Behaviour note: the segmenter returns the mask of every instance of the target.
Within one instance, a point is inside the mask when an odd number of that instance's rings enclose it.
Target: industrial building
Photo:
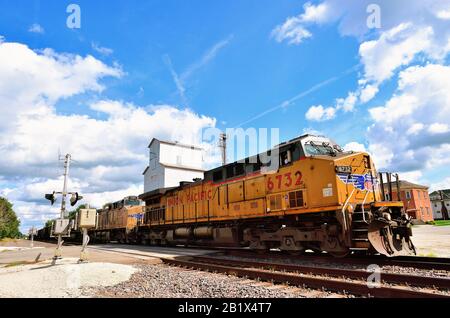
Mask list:
[[[147,193],[159,189],[175,187],[179,186],[182,181],[190,182],[198,178],[202,179],[204,175],[203,164],[203,149],[196,146],[173,142],[164,141],[154,138],[149,145],[149,164],[143,173],[144,177],[144,192]]]

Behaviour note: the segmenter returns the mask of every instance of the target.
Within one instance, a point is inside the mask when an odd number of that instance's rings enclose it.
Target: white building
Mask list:
[[[179,186],[181,181],[191,182],[197,178],[203,179],[204,175],[203,164],[203,150],[200,148],[175,142],[170,142],[153,139],[149,146],[149,165],[144,172],[144,193],[159,189]]]
[[[450,189],[445,189],[447,190],[443,190],[435,191],[432,193],[430,195],[431,204],[434,218],[436,220],[448,219],[450,215]]]

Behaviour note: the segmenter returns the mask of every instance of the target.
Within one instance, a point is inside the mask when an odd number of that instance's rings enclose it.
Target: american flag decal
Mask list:
[[[337,176],[340,180],[342,182],[345,184],[351,184],[356,188],[360,190],[368,190],[370,191],[377,187],[377,182],[376,178],[374,178],[369,174],[362,175],[354,174],[350,175],[346,174],[337,174]]]

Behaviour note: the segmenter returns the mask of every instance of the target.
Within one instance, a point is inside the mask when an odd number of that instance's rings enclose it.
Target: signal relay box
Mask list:
[[[62,236],[70,235],[71,225],[71,223],[69,219],[58,219],[53,223],[52,234],[55,235],[64,235]]]
[[[78,218],[77,222],[78,228],[95,228],[96,226],[97,213],[96,209],[81,209],[79,213],[78,214]]]

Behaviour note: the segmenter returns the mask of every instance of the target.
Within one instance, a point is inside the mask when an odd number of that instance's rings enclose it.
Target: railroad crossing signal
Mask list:
[[[81,196],[77,193],[72,193],[72,196],[70,200],[71,206],[75,206],[77,203],[79,201],[83,199],[83,196]]]
[[[61,195],[62,197],[60,215],[60,219],[56,220],[56,224],[61,226],[58,228],[55,226],[56,235],[58,236],[58,243],[57,247],[55,251],[55,259],[60,258],[61,254],[61,248],[64,241],[62,239],[62,235],[65,234],[66,230],[69,226],[69,220],[65,219],[66,205],[66,195],[72,195],[70,202],[72,206],[75,206],[83,197],[76,192],[67,192],[67,184],[71,159],[71,155],[67,154],[65,157],[64,166],[64,181],[63,188],[62,192],[54,192],[51,194],[46,194],[45,198],[50,201],[52,205],[56,202],[56,194]],[[68,229],[69,233],[70,233],[70,228]]]
[[[53,204],[55,203],[57,199],[56,198],[56,192],[51,193],[53,194],[46,194],[45,197],[47,200],[51,201],[51,205],[55,205]]]

